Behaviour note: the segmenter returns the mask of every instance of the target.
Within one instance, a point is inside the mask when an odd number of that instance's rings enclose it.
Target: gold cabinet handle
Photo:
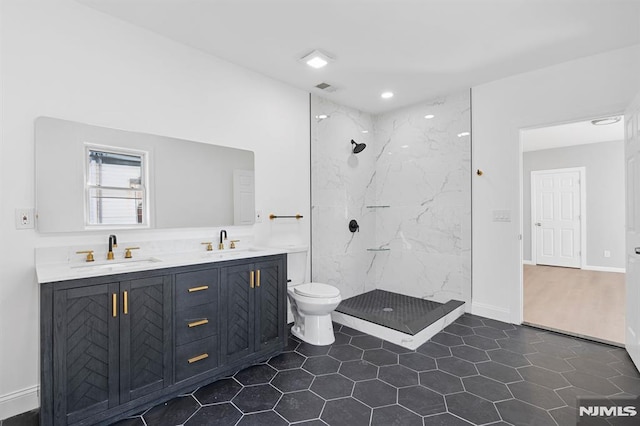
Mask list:
[[[124,257],[128,259],[131,258],[132,258],[131,250],[136,250],[141,248],[139,247],[128,247],[126,248],[125,249],[125,255]]]
[[[94,260],[94,254],[93,256],[94,251],[92,250],[85,250],[81,251],[77,251],[76,254],[87,254],[86,258],[86,262],[93,262]]]
[[[252,289],[254,288],[255,280],[255,274],[253,270],[251,271],[250,272],[250,288]]]
[[[113,293],[112,298],[112,315],[114,318],[117,317],[117,294],[115,293]]]
[[[260,287],[260,270],[257,270],[256,273],[256,286],[259,287]]]
[[[206,290],[210,287],[208,286],[204,285],[206,286],[193,287],[188,289],[188,291],[189,293]]]
[[[124,291],[123,294],[123,310],[125,315],[128,314],[128,291]]]
[[[204,359],[208,358],[209,355],[206,353],[188,359],[188,363],[190,364]]]
[[[209,322],[208,319],[204,319],[200,320],[188,323],[188,327],[190,328],[206,324]]]

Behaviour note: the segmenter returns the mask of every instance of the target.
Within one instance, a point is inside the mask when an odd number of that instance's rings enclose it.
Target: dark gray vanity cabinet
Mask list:
[[[235,265],[222,268],[221,278],[225,284],[222,288],[222,325],[221,329],[223,362],[227,363],[236,362],[250,354],[271,350],[284,342],[286,318],[286,263],[281,259]]]

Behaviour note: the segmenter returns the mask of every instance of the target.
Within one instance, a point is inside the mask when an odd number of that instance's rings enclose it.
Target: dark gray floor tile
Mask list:
[[[212,405],[200,408],[196,414],[185,423],[186,426],[206,426],[214,424],[221,424],[230,425],[234,424],[242,417],[242,413],[230,403],[224,403],[220,404]],[[145,419],[148,425],[160,425],[161,423],[150,422],[145,415]],[[174,425],[183,423],[171,423]]]
[[[341,324],[334,322],[332,324],[334,332],[340,331],[341,327],[342,329],[342,324]]]
[[[620,373],[616,370],[610,366],[587,357],[575,357],[577,358],[568,359],[567,362],[572,365],[575,369],[583,371],[596,376],[604,378],[608,378],[620,375]]]
[[[534,343],[533,345],[539,353],[543,353],[564,359],[573,358],[577,356],[576,353],[571,350],[571,348],[565,347],[549,342],[544,341],[539,343]]]
[[[335,340],[333,344],[331,345],[336,346],[347,344],[349,344],[349,343],[351,339],[351,336],[344,334],[340,332],[341,333],[334,333]]]
[[[400,354],[407,353],[411,353],[415,351],[408,349],[399,345],[394,344],[387,341],[383,341],[383,348],[395,353]]]
[[[532,354],[526,355],[526,358],[534,365],[550,370],[560,373],[561,372],[566,372],[571,371],[575,368],[566,361],[559,357],[543,353],[536,353]]]
[[[548,413],[548,412],[539,408],[516,399],[500,402],[495,404],[503,420],[517,426],[528,426],[532,425],[541,426],[556,426],[555,422]]]
[[[620,392],[620,389],[615,386],[608,380],[587,373],[582,371],[572,371],[574,372],[561,373],[565,378],[569,382],[574,386],[579,387],[583,389],[588,390],[600,395],[605,396],[613,395]]]
[[[478,349],[471,346],[464,345],[460,346],[452,347],[451,349],[453,356],[472,362],[488,361],[489,357],[484,350]]]
[[[508,337],[504,331],[500,330],[490,327],[476,327],[473,329],[475,334],[484,337],[492,339],[503,339]]]
[[[530,343],[534,343],[542,341],[542,339],[540,335],[541,331],[537,329],[524,326],[516,326],[516,328],[512,330],[506,330],[505,333],[511,338],[525,342]]]
[[[483,376],[473,376],[462,379],[466,391],[493,402],[500,401],[512,398],[512,394],[511,393],[505,384]]]
[[[419,383],[418,373],[415,371],[401,365],[393,365],[387,366],[380,367],[379,371],[378,378],[396,387],[402,387],[416,385]]]
[[[320,346],[312,345],[308,343],[304,342],[297,347],[296,352],[297,352],[307,357],[323,355],[327,355],[332,345]]]
[[[0,426],[38,426],[40,422],[40,413],[39,409],[38,409],[25,412],[0,421]],[[125,419],[118,423],[126,426],[129,425],[134,426],[139,425],[143,425],[141,418],[137,417],[134,419]]]
[[[460,377],[464,377],[468,376],[477,375],[478,372],[474,364],[459,358],[455,357],[450,357],[446,358],[440,358],[436,360],[438,369]]]
[[[371,426],[423,426],[422,418],[398,405],[391,405],[391,406],[379,408],[375,408],[373,411]]]
[[[501,339],[497,341],[500,346],[504,349],[520,354],[532,354],[538,352],[536,348],[532,344],[518,340],[510,338],[508,339]]]
[[[572,337],[552,332],[544,332],[539,334],[540,338],[544,341],[568,348],[578,346],[579,346],[581,342]]]
[[[460,345],[465,344],[460,336],[455,335],[445,332],[441,332],[432,337],[431,341],[448,347]]]
[[[398,404],[423,416],[440,413],[447,411],[447,407],[445,405],[444,397],[440,394],[421,386],[414,386],[412,387],[402,388],[398,390]]]
[[[268,364],[277,369],[282,370],[296,368],[300,367],[305,361],[305,357],[295,352],[285,352],[270,359]]]
[[[494,350],[486,351],[491,360],[516,368],[526,366],[531,364],[524,355],[515,353],[504,349],[498,349]]]
[[[191,396],[184,396],[175,398],[164,403],[154,407],[144,414],[144,419],[147,424],[159,425],[177,425],[182,424],[200,408],[200,404]]]
[[[318,418],[325,403],[323,399],[309,391],[302,391],[292,393],[284,394],[275,407],[275,411],[290,422],[296,422]]]
[[[524,381],[510,384],[508,386],[514,397],[520,400],[531,404],[546,410],[557,408],[561,407],[565,405],[564,401],[551,389],[528,382]]]
[[[237,381],[232,378],[225,378],[227,379],[222,379],[200,388],[194,393],[195,398],[203,405],[211,404],[230,401],[243,388]]]
[[[146,426],[140,415],[136,417],[124,419],[110,425],[111,426]],[[10,418],[0,422],[0,426],[39,426],[39,419],[35,422],[30,422],[26,423],[22,421],[15,423],[17,422],[10,421],[14,418]]]
[[[363,359],[373,364],[380,366],[398,364],[398,355],[385,349],[372,349],[364,351]]]
[[[569,384],[561,374],[535,366],[526,366],[518,369],[519,374],[522,376],[524,380],[553,389],[557,389],[569,386]]]
[[[271,384],[282,392],[291,392],[304,390],[309,388],[314,378],[314,376],[302,369],[295,369],[278,372],[271,382]]]
[[[504,322],[486,318],[481,319],[485,325],[489,327],[495,328],[501,330],[512,330],[516,328],[514,325]]]
[[[579,347],[573,347],[571,348],[578,356],[591,359],[606,364],[618,361],[619,359],[606,350],[601,348],[595,349],[592,347],[577,346]]]
[[[466,336],[473,335],[474,333],[471,327],[455,323],[452,323],[444,329],[445,332],[459,336]]]
[[[436,363],[434,359],[420,353],[414,352],[413,353],[399,354],[399,364],[400,364],[419,372],[431,370],[436,368]]]
[[[256,413],[245,415],[237,425],[238,426],[288,426],[289,423],[280,416],[273,411],[264,411],[266,412]]]
[[[622,374],[631,377],[636,378],[640,378],[640,374],[631,361],[618,361],[609,364],[609,366],[615,369]]]
[[[295,422],[295,426],[325,426],[328,424],[323,421],[318,419],[314,419],[316,420],[310,420],[302,422],[296,423]]]
[[[331,426],[368,426],[371,418],[371,409],[360,402],[352,398],[345,398],[342,399],[327,401],[324,409],[322,413],[321,419]]]
[[[277,372],[276,370],[268,365],[264,364],[257,365],[251,366],[235,374],[235,379],[239,382],[244,385],[252,385],[268,383],[274,377]]]
[[[373,349],[382,347],[382,339],[373,336],[367,335],[362,336],[356,336],[351,338],[351,345],[361,349]]]
[[[634,395],[640,395],[640,379],[635,378],[626,376],[620,376],[616,377],[613,377],[609,379],[612,383],[625,392]]]
[[[343,362],[340,367],[339,373],[355,381],[367,380],[376,378],[378,374],[378,367],[366,361],[362,360],[356,360],[354,361]]]
[[[356,383],[352,396],[371,407],[379,407],[394,404],[397,402],[397,389],[377,379],[373,379]]]
[[[362,358],[363,351],[350,345],[342,345],[338,346],[334,346],[330,349],[329,354],[331,357],[335,358],[340,361],[347,361],[354,360]]]
[[[557,423],[560,426],[574,426],[578,424],[577,422],[578,420],[577,413],[575,408],[567,407],[562,407],[554,410],[550,410],[549,413]]]
[[[329,375],[319,376],[315,378],[310,388],[310,390],[314,392],[325,399],[332,399],[350,396],[353,390],[354,382],[351,380],[339,374],[331,374]]]
[[[432,416],[424,417],[424,426],[468,426],[472,424],[464,420],[449,413],[445,413]]]
[[[333,358],[329,356],[318,356],[309,358],[305,361],[302,367],[304,369],[315,375],[329,374],[337,372],[340,367],[340,362]]]
[[[234,397],[232,401],[243,413],[250,413],[260,411],[269,410],[273,408],[282,395],[282,393],[270,385],[268,384],[245,387]]]
[[[476,366],[480,374],[503,383],[509,383],[523,380],[522,378],[515,368],[492,361],[477,363]]]
[[[474,424],[484,424],[501,420],[499,415],[493,403],[487,401],[467,392],[459,393],[445,396],[447,405],[448,411]]]
[[[346,326],[342,326],[340,332],[350,336],[366,335],[367,334]]]
[[[288,352],[295,351],[295,350],[298,346],[301,343],[296,340],[290,337],[289,337],[287,341],[287,344],[284,349],[284,352]]]
[[[563,389],[559,389],[555,391],[568,406],[573,408],[577,407],[577,399],[580,397],[598,397],[598,395],[592,392],[579,388],[572,386]]]
[[[423,372],[419,374],[420,385],[421,385],[436,391],[444,395],[447,394],[456,393],[464,390],[461,379],[443,371],[437,370],[433,370],[431,371]]]
[[[429,341],[418,347],[416,351],[425,355],[429,356],[433,358],[446,357],[451,356],[451,352],[449,347],[433,342]]]
[[[463,340],[465,344],[483,350],[498,349],[499,347],[497,340],[477,335],[473,335],[471,336],[464,336]]]

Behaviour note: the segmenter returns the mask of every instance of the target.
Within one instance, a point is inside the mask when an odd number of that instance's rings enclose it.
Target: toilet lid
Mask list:
[[[336,288],[330,285],[319,283],[311,282],[313,283],[309,283],[300,285],[294,287],[294,292],[297,294],[308,297],[323,298],[331,298],[336,297],[340,295],[340,291]]]

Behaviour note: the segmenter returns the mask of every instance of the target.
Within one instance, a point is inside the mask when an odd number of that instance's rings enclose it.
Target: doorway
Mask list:
[[[624,139],[623,119],[608,126],[596,126],[590,120],[522,131],[523,289],[523,319],[526,324],[618,345],[624,345],[625,315],[625,239],[624,234],[625,212]]]

